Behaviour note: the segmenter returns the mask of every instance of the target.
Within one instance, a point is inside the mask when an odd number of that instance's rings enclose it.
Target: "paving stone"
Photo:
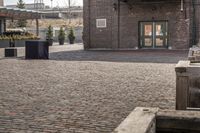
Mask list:
[[[187,52],[183,51],[150,51],[146,50],[142,51],[82,51],[82,45],[69,45],[67,46],[54,46],[50,48],[50,60],[24,60],[24,48],[19,48],[18,58],[3,58],[3,49],[0,49],[0,133],[19,133],[21,132],[40,133],[44,132],[47,133],[107,133],[113,131],[128,115],[136,106],[155,107],[159,107],[163,109],[175,109],[175,72],[174,67],[179,60],[187,59]]]

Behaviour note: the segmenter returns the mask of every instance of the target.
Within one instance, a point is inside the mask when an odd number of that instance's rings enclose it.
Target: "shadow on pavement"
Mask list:
[[[96,61],[115,62],[126,62],[151,63],[176,63],[180,60],[186,60],[187,58],[188,51],[162,50],[147,50],[127,51],[95,51],[91,50],[87,51],[81,50],[75,50],[73,51],[66,51],[50,53],[50,60],[67,61]]]

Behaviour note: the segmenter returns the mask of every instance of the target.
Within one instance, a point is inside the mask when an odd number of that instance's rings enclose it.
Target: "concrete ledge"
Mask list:
[[[113,133],[155,133],[156,129],[155,121],[156,113],[158,110],[158,108],[146,108],[138,107],[127,117]]]
[[[187,68],[190,64],[190,61],[179,61],[179,62],[176,66],[175,71],[181,73],[186,72]]]

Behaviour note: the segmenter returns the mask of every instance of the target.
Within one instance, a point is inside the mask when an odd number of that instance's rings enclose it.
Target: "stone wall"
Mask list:
[[[169,26],[168,30],[169,34],[169,45],[174,49],[188,49],[190,42],[191,38],[190,29],[191,21],[190,23],[191,13],[190,5],[187,1],[184,7],[184,11],[181,12],[181,6],[180,2],[175,3],[155,4],[148,4],[140,5],[142,4],[134,5],[131,10],[126,3],[122,2],[118,6],[118,0],[84,0],[84,30],[83,35],[84,43],[85,47],[90,48],[109,48],[114,49],[125,48],[134,48],[139,46],[139,21],[151,21],[164,20],[168,21]],[[102,18],[107,19],[107,28],[96,28],[96,19],[100,19]]]
[[[0,43],[0,48],[5,48],[10,47],[9,41],[7,40],[1,40]],[[25,40],[16,40],[15,43],[15,47],[25,47]]]

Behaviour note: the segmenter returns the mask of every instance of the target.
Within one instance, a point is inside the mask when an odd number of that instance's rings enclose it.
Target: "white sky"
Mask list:
[[[57,5],[61,6],[61,7],[66,5],[66,0],[53,0],[53,6],[59,6]],[[18,0],[4,0],[5,5],[16,4]],[[77,5],[78,5],[82,6],[83,4],[83,0],[71,0]],[[51,5],[51,0],[43,0],[46,5]],[[34,0],[24,0],[25,3],[34,3]]]

